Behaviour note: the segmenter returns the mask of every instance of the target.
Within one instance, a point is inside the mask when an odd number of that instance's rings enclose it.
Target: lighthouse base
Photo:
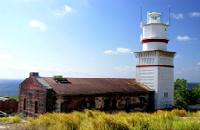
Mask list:
[[[164,51],[154,50],[156,51],[150,51],[136,52],[137,65],[136,66],[136,81],[146,85],[148,87],[154,91],[154,108],[157,109],[161,109],[172,108],[174,104],[174,73],[173,58],[175,54],[174,52],[170,52]]]

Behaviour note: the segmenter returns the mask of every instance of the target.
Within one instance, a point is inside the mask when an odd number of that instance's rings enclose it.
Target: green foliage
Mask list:
[[[92,130],[199,130],[200,126],[199,119],[200,121],[200,112],[192,113],[187,112],[184,110],[160,111],[162,110],[157,111],[153,113],[143,113],[139,112],[131,113],[120,112],[115,114],[108,114],[98,111],[86,110],[83,112],[76,112],[65,114],[67,113],[49,113],[39,116],[39,117],[28,120],[28,124],[27,129],[36,130]]]
[[[190,97],[190,92],[187,87],[187,81],[183,79],[177,79],[175,82],[174,89],[175,87],[175,106],[179,108],[186,108],[189,103],[190,105],[190,101],[188,97]]]
[[[191,94],[192,104],[200,104],[200,85],[196,85],[198,86],[193,87],[191,91]]]
[[[19,101],[19,96],[9,96],[10,99],[15,99],[13,100]]]
[[[52,77],[55,79],[63,79],[63,76],[61,75],[56,75]]]
[[[187,109],[187,106],[190,105],[200,104],[200,85],[198,85],[194,87],[190,90],[187,88],[187,80],[181,79],[177,79],[174,84],[175,92],[175,97],[174,95],[175,101],[175,106],[179,108],[183,108]]]

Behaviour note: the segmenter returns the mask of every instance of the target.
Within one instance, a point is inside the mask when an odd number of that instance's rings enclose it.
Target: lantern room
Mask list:
[[[141,42],[143,45],[143,51],[158,50],[162,50],[166,51],[167,49],[167,45],[169,40],[168,37],[167,31],[168,25],[164,23],[161,22],[161,14],[156,12],[149,12],[151,13],[147,13],[147,23],[142,26],[142,29]]]

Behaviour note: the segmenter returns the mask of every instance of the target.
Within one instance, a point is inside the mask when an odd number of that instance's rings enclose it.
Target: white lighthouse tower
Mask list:
[[[155,109],[159,109],[170,108],[174,105],[174,65],[173,60],[175,53],[176,52],[171,52],[167,51],[167,45],[169,41],[169,36],[168,38],[167,31],[168,25],[164,23],[161,22],[161,14],[157,12],[151,12],[147,14],[147,23],[142,25],[142,33],[141,37],[142,51],[138,52],[135,52],[136,58],[136,78],[137,82],[143,83],[153,90],[154,90],[155,94],[154,99]]]

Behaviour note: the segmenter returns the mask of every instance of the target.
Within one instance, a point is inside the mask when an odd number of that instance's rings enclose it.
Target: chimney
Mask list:
[[[39,77],[39,73],[37,72],[30,72],[29,78],[30,77]]]

